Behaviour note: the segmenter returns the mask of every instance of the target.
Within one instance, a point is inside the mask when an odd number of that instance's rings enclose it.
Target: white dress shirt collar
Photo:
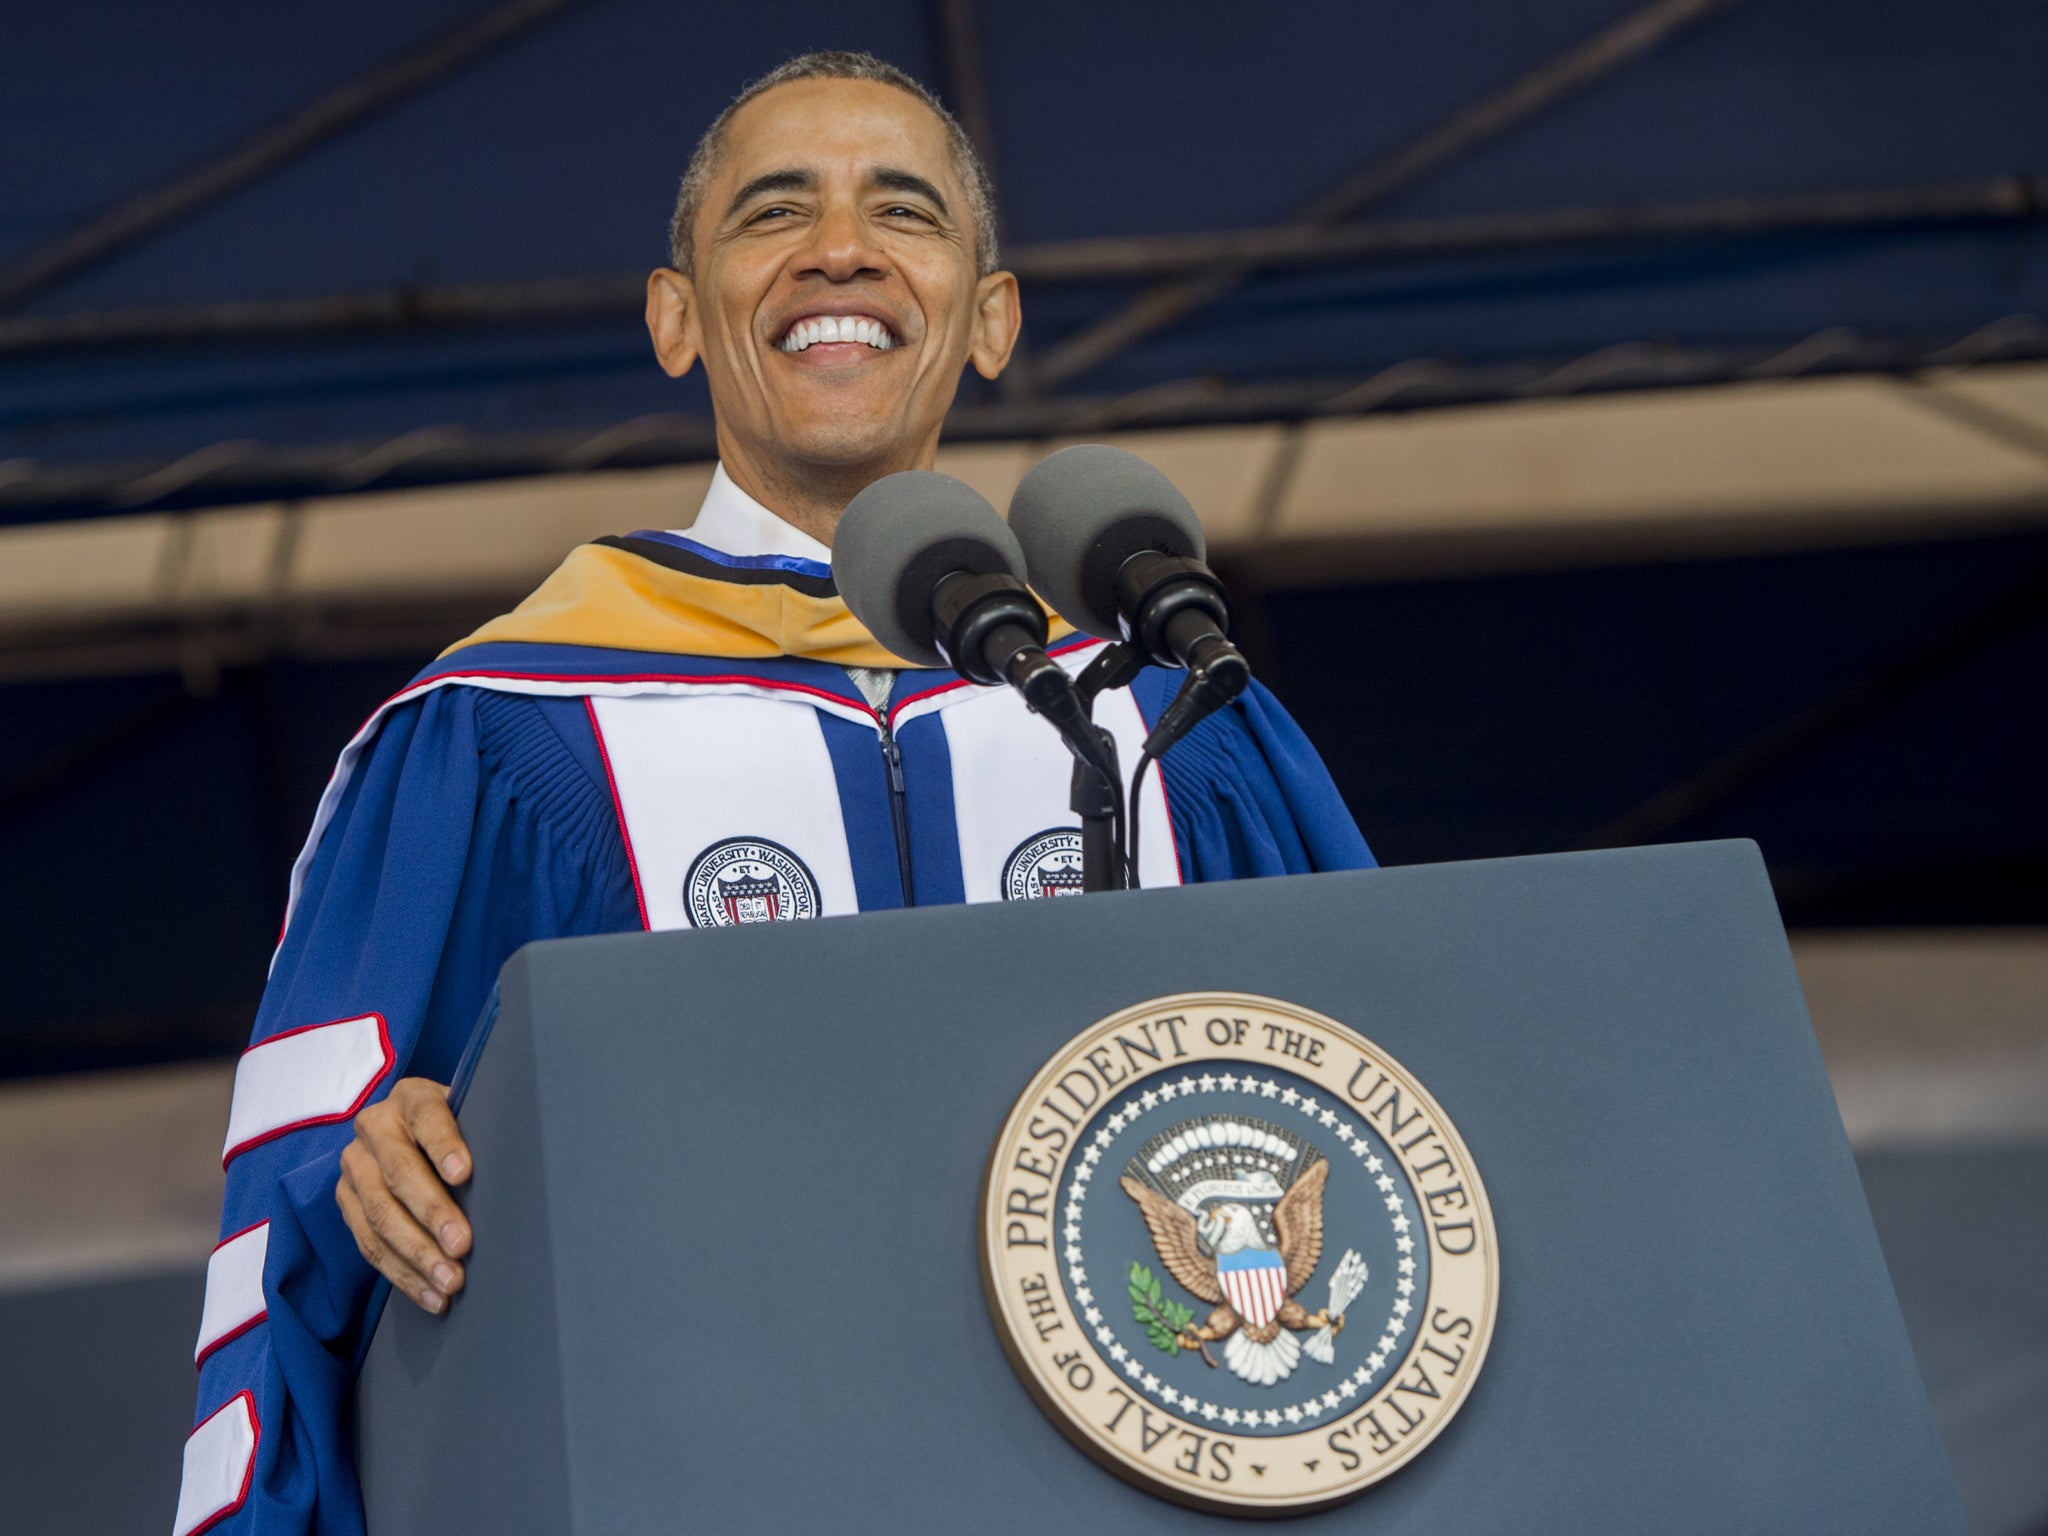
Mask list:
[[[717,552],[737,557],[769,555],[792,556],[830,566],[830,548],[793,526],[742,490],[719,464],[716,468],[695,521],[678,535]]]

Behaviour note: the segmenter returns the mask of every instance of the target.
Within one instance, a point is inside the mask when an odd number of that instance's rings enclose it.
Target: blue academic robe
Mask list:
[[[663,901],[687,923],[687,891],[651,888],[659,858],[622,783],[625,730],[604,725],[633,700],[715,694],[722,700],[804,701],[824,750],[809,773],[827,780],[799,793],[770,784],[764,795],[835,806],[829,856],[794,848],[821,911],[898,907],[909,885],[919,905],[960,900],[995,888],[961,828],[954,764],[968,715],[931,707],[966,687],[953,673],[903,672],[879,724],[843,667],[789,656],[743,661],[560,645],[497,642],[465,647],[429,667],[351,743],[294,877],[294,896],[237,1085],[223,1217],[200,1342],[199,1398],[179,1530],[362,1536],[363,1517],[350,1449],[349,1390],[376,1278],[343,1223],[334,1193],[352,1115],[407,1075],[449,1081],[508,956],[530,940],[656,927]],[[1268,692],[1256,685],[1236,704],[1201,724],[1162,760],[1159,815],[1170,824],[1169,878],[1204,881],[1370,866],[1372,857],[1312,746]],[[1129,695],[1143,723],[1157,719],[1181,675],[1148,669]],[[656,734],[636,747],[658,773],[667,712],[643,708]],[[895,719],[901,799],[879,741]],[[793,900],[784,877],[761,865],[768,899]],[[750,899],[728,878],[724,911]],[[1047,792],[1065,802],[1064,774]],[[699,896],[714,883],[693,871]]]

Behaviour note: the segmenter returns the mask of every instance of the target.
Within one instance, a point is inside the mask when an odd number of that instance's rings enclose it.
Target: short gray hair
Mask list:
[[[872,81],[902,90],[926,105],[944,125],[954,170],[964,188],[973,230],[978,275],[985,276],[997,269],[995,201],[992,182],[978,152],[963,128],[932,92],[902,70],[865,52],[817,51],[796,57],[747,84],[706,130],[697,143],[681,181],[669,231],[671,264],[686,275],[694,273],[693,230],[707,186],[715,171],[730,120],[745,105],[775,87],[796,81],[823,79]]]

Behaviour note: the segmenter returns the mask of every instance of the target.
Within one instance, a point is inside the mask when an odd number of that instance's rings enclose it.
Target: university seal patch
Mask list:
[[[1051,828],[1025,839],[1006,859],[1001,882],[1003,898],[1010,901],[1083,894],[1082,834],[1073,828]]]
[[[1485,1358],[1498,1307],[1499,1257],[1491,1209],[1467,1148],[1433,1097],[1388,1054],[1335,1020],[1282,1001],[1236,994],[1186,994],[1143,1003],[1084,1030],[1039,1072],[1002,1127],[984,1185],[980,1240],[984,1286],[999,1335],[1024,1383],[1059,1428],[1097,1461],[1148,1490],[1194,1506],[1238,1514],[1294,1514],[1340,1502],[1403,1467],[1434,1440],[1465,1400]]]
[[[819,898],[817,883],[803,860],[783,845],[761,838],[729,838],[706,848],[692,863],[684,882],[686,911],[693,926],[703,928],[812,918],[818,914]]]

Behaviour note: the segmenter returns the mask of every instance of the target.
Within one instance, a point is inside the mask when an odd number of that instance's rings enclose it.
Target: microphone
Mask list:
[[[978,492],[954,478],[931,471],[903,471],[877,480],[852,498],[834,534],[832,567],[837,588],[855,616],[888,651],[921,666],[950,666],[972,682],[1016,687],[1030,709],[1058,728],[1077,757],[1113,784],[1116,771],[1068,673],[1045,653],[1048,629],[1044,610],[1026,585],[1023,550],[1000,516]]]
[[[1224,586],[1203,560],[1207,542],[1193,507],[1164,474],[1126,450],[1100,444],[1073,446],[1048,456],[1024,475],[1011,501],[1009,525],[1024,551],[1033,582],[1059,612],[1082,631],[1126,644],[1146,661],[1187,670],[1187,677],[1144,741],[1129,789],[1125,860],[1129,886],[1140,885],[1140,790],[1146,770],[1200,721],[1237,698],[1250,683],[1250,666],[1227,638],[1229,611]]]
[[[1237,697],[1250,682],[1249,665],[1227,637],[1229,610],[1224,586],[1203,561],[1207,541],[1193,508],[1167,477],[1135,455],[1107,445],[1081,445],[1050,454],[1023,477],[1011,502],[1009,525],[1024,552],[1032,580],[1056,610],[1086,633],[1127,642],[1158,666],[1186,668],[1191,676],[1154,731],[1146,750],[1155,756],[1206,714]]]

